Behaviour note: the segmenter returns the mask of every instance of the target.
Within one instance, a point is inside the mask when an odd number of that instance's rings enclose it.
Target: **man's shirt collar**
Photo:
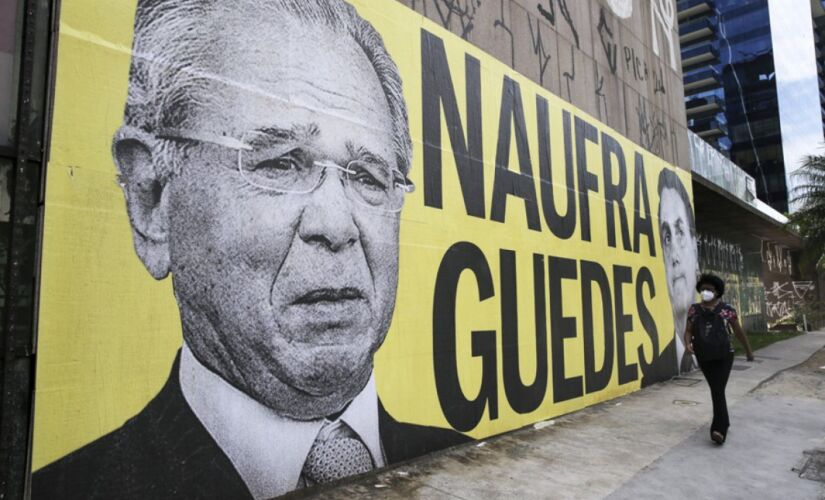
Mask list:
[[[232,386],[197,360],[184,342],[180,365],[180,384],[185,399],[194,413],[234,466],[255,498],[270,498],[284,494],[300,486],[302,468],[313,443],[327,420],[296,421],[279,415]],[[385,461],[380,441],[377,399],[373,375],[366,385],[337,420],[347,424],[358,436],[370,452],[376,467],[384,467]]]

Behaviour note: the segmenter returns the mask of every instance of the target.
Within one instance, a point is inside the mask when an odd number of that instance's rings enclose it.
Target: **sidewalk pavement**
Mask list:
[[[323,489],[297,495],[333,499],[368,498],[483,499],[506,498],[530,499],[645,498],[735,499],[740,498],[825,499],[825,344],[825,331],[819,331],[770,345],[757,352],[753,364],[737,357],[727,389],[731,426],[726,444],[718,447],[709,441],[709,425],[712,414],[709,389],[698,371],[580,411],[484,441],[457,447]]]

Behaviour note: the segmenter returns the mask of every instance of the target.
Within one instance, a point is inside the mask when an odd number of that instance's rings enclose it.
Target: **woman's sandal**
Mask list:
[[[712,431],[711,434],[711,438],[716,444],[720,445],[724,443],[725,441],[725,437],[724,435],[717,431]]]

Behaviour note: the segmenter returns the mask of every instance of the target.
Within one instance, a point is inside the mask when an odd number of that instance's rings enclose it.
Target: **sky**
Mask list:
[[[823,128],[814,42],[814,38],[810,0],[768,0],[771,24],[771,36],[773,45],[786,178],[790,194],[789,199],[793,198],[793,186],[800,181],[791,174],[798,169],[804,156],[811,154],[823,154],[823,141]],[[791,206],[793,212],[795,207]]]

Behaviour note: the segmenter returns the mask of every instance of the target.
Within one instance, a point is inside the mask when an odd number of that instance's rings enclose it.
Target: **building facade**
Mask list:
[[[814,28],[815,51],[819,81],[821,111],[823,122],[823,128],[825,131],[825,4],[820,0],[812,0],[811,6]]]
[[[756,180],[757,196],[780,212],[788,211],[788,192],[783,151],[776,77],[768,0],[680,0],[678,4],[687,119],[688,127],[728,157]]]

